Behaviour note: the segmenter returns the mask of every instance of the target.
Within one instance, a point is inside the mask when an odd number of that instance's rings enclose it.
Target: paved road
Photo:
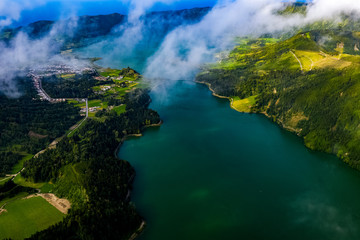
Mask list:
[[[67,136],[68,136],[80,127],[83,123],[88,117],[89,110],[88,105],[88,99],[86,99],[86,115],[85,117],[73,130],[69,132]]]

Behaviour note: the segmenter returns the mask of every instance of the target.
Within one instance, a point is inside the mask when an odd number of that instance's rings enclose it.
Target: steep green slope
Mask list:
[[[252,40],[246,39],[230,53],[228,57],[217,64],[209,66],[197,76],[197,81],[210,84],[212,89],[218,94],[232,98],[232,106],[238,110],[248,112],[261,112],[281,125],[303,137],[306,145],[310,148],[336,154],[353,167],[360,170],[360,126],[360,57],[358,48],[360,40],[358,32],[339,32],[338,31],[313,31],[299,34],[287,40],[276,43],[270,39],[262,39]]]

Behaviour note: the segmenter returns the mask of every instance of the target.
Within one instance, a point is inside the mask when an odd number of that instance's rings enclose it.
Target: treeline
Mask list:
[[[63,221],[48,229],[34,235],[31,239],[127,239],[140,225],[142,220],[129,200],[131,185],[135,172],[128,162],[116,158],[114,152],[118,145],[126,135],[139,133],[148,124],[158,123],[160,119],[156,112],[147,108],[150,102],[150,98],[146,90],[135,90],[125,96],[124,100],[128,110],[119,116],[108,116],[104,122],[89,119],[72,137],[67,137],[60,142],[55,149],[48,150],[37,158],[26,163],[22,176],[35,182],[44,181],[53,181],[60,191],[55,193],[61,197],[67,197],[72,201],[73,206],[69,213]],[[57,186],[62,183],[62,178],[67,174],[65,169],[70,166],[81,166],[81,170],[76,170],[81,181],[76,182],[78,188],[85,189],[86,199],[81,201],[73,197],[72,193],[74,184],[69,184],[68,191],[63,189],[68,186]]]
[[[19,158],[18,152],[25,152],[34,154],[43,149],[54,139],[60,136],[80,119],[79,113],[79,109],[67,103],[62,103],[52,104],[48,102],[38,100],[35,89],[33,88],[31,80],[27,78],[17,78],[19,89],[22,93],[21,97],[15,99],[0,95],[0,131],[0,175],[9,171]]]
[[[11,151],[6,151],[4,152],[0,152],[0,177],[2,177],[6,175],[4,174],[11,172],[12,169],[14,165],[16,165],[20,160],[22,158],[20,154],[15,153]]]
[[[15,197],[17,194],[21,193],[25,193],[25,192],[29,194],[36,193],[37,191],[36,189],[27,187],[20,186],[15,184],[12,180],[8,180],[5,184],[1,185],[0,186],[0,201],[4,200],[2,199],[7,199]]]

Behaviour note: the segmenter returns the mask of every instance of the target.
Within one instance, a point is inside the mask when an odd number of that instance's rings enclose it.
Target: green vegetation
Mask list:
[[[106,69],[104,69],[100,74],[101,76],[106,77],[119,77],[119,76],[121,72],[121,70],[116,69],[112,69],[108,68]]]
[[[53,75],[48,77],[44,77],[42,81],[42,86],[45,91],[53,98],[89,98],[93,93],[91,87],[95,85],[98,82],[94,78],[96,75],[96,73],[85,72],[82,74],[68,74],[59,76]]]
[[[0,207],[4,206],[6,204],[14,201],[15,200],[24,198],[28,196],[29,196],[30,193],[28,192],[19,192],[19,193],[9,196],[8,196],[4,198],[3,197],[1,201],[0,199]]]
[[[307,8],[307,4],[305,3],[297,2],[299,3],[291,4],[286,4],[284,8],[278,11],[278,13],[279,15],[288,16],[295,14],[300,14],[305,15],[306,13]]]
[[[237,97],[238,96],[232,98],[232,107],[236,110],[242,112],[251,112],[251,108],[256,104],[256,96],[252,96],[244,99],[239,99],[241,98]]]
[[[113,110],[119,115],[125,112],[126,110],[126,105],[120,105],[122,106],[114,107]]]
[[[114,157],[115,149],[126,135],[138,133],[147,125],[160,122],[157,112],[147,109],[150,99],[146,89],[135,89],[142,77],[132,69],[127,68],[122,70],[106,70],[119,74],[114,78],[104,78],[96,72],[77,75],[68,74],[44,78],[45,85],[55,98],[60,97],[65,98],[68,93],[72,98],[65,102],[53,104],[28,99],[37,97],[35,91],[24,95],[24,103],[26,107],[30,104],[44,105],[50,109],[41,108],[34,110],[36,119],[40,123],[42,128],[32,128],[39,123],[29,122],[30,129],[27,137],[45,141],[36,150],[44,149],[56,137],[58,143],[55,148],[49,148],[36,158],[32,157],[36,152],[26,151],[21,140],[8,146],[2,145],[1,157],[3,173],[17,173],[25,166],[24,171],[13,179],[9,177],[0,177],[0,203],[5,204],[8,211],[1,214],[0,221],[8,221],[10,225],[16,220],[32,200],[23,198],[38,191],[45,193],[50,192],[68,199],[72,202],[72,210],[63,221],[43,232],[39,232],[34,239],[53,237],[55,232],[65,238],[76,235],[87,237],[92,236],[126,239],[140,226],[141,219],[130,202],[128,193],[135,172],[128,163]],[[56,214],[51,214],[54,218],[49,218],[47,214],[49,204],[32,203],[34,209],[29,212],[24,212],[25,217],[11,228],[6,225],[0,229],[1,236],[16,238],[28,237],[36,231],[41,230],[61,220]],[[73,124],[63,124],[72,115],[76,115],[75,120],[79,121],[79,108],[85,108],[85,102],[82,98],[88,98],[89,115],[90,119],[84,122],[81,127],[67,136],[62,133],[64,127],[70,128]],[[64,110],[69,111],[61,121],[50,117],[52,128],[58,129],[57,124],[62,124],[60,130],[54,134],[45,128],[46,124],[39,120],[40,112],[49,121],[47,114],[62,115]],[[22,227],[27,220],[34,223]],[[10,106],[15,104],[3,97]],[[9,120],[8,126],[14,126]],[[10,159],[12,164],[5,164]],[[49,224],[42,224],[45,220]],[[23,230],[17,232],[18,227]],[[14,212],[13,207],[19,210]],[[38,219],[32,220],[31,216]],[[7,118],[3,117],[4,123]]]
[[[22,158],[17,164],[13,166],[13,168],[11,172],[11,174],[15,174],[19,172],[23,167],[24,163],[32,158],[34,156],[31,154],[25,154]]]
[[[119,115],[113,110],[101,111],[106,118],[103,122],[96,119],[90,119],[77,131],[71,136],[65,138],[57,144],[56,148],[51,149],[25,163],[25,169],[21,174],[20,180],[25,178],[34,183],[53,182],[51,191],[60,197],[64,197],[72,201],[72,209],[63,221],[48,229],[33,236],[32,239],[46,239],[55,235],[60,235],[65,239],[76,235],[86,239],[90,237],[94,239],[127,239],[141,224],[141,218],[136,212],[134,207],[129,201],[129,191],[134,175],[134,171],[128,162],[117,159],[114,155],[114,151],[127,134],[138,134],[146,125],[160,122],[158,114],[147,108],[150,102],[150,98],[146,90],[137,89],[125,95],[123,99],[125,111]],[[43,185],[42,190],[47,186]]]
[[[16,176],[13,181],[14,183],[20,186],[32,188],[37,189],[43,188],[42,187],[47,183],[43,182],[39,183],[35,183],[32,181],[28,181],[21,176],[21,174],[20,174]]]
[[[234,98],[233,107],[240,111],[249,112],[261,112],[284,127],[295,132],[304,139],[306,145],[310,148],[336,154],[353,167],[360,170],[360,148],[358,144],[360,137],[358,126],[360,118],[360,71],[359,52],[356,47],[360,40],[358,32],[339,32],[339,30],[321,30],[301,33],[283,41],[267,44],[257,44],[258,39],[253,40],[245,39],[230,53],[228,57],[217,64],[208,66],[206,70],[197,76],[197,81],[211,84],[213,90],[220,95]]]
[[[104,77],[112,77],[129,80],[138,80],[138,79],[140,76],[141,75],[134,70],[128,67],[121,70],[115,69],[105,68],[107,69],[101,69],[100,75]]]
[[[97,67],[97,71],[89,72],[84,72],[84,74],[65,74],[57,76],[51,76],[43,79],[43,87],[52,98],[71,98],[66,101],[76,107],[82,108],[84,111],[86,106],[85,102],[79,99],[88,98],[89,117],[103,122],[106,117],[105,114],[108,110],[112,111],[118,115],[125,112],[125,107],[123,99],[126,93],[130,92],[138,86],[143,87],[143,85],[139,85],[141,78],[140,74],[130,68],[125,68],[120,70],[116,69],[106,68],[106,69]]]
[[[40,197],[35,197],[27,199],[18,199],[14,201],[9,203],[5,206],[6,212],[0,213],[0,232],[2,238],[23,239],[31,236],[34,232],[43,230],[56,223],[61,221],[63,219],[64,215],[53,206],[44,199]]]
[[[140,77],[132,70],[126,69],[121,72],[129,72],[134,75],[125,77],[132,80],[116,79],[104,79],[97,74],[89,77],[91,93],[88,103],[89,109],[97,109],[89,113],[91,118],[84,122],[81,127],[67,136],[60,138],[56,148],[49,148],[36,158],[21,152],[17,165],[12,167],[13,172],[18,171],[24,166],[25,170],[15,177],[13,181],[6,178],[1,178],[0,191],[0,201],[10,207],[12,203],[16,203],[20,213],[28,200],[22,200],[22,198],[39,190],[44,193],[50,192],[70,200],[72,204],[72,209],[63,221],[33,236],[34,239],[47,239],[57,234],[66,238],[77,235],[82,237],[127,239],[140,225],[142,220],[129,200],[129,191],[134,175],[134,171],[128,162],[117,159],[114,155],[114,151],[127,134],[138,134],[147,125],[160,122],[158,114],[147,108],[150,102],[150,98],[146,89],[136,89]],[[7,231],[0,228],[0,234],[15,238],[25,233],[27,238],[32,233],[43,229],[58,221],[48,219],[49,223],[42,228],[38,228],[37,221],[24,228],[24,232],[15,233],[16,229],[22,225],[24,221],[19,221],[15,226]],[[85,102],[75,98],[62,104],[75,108],[85,107]],[[6,216],[10,223],[19,217],[18,212],[9,210],[0,216]],[[34,210],[30,216],[38,216],[38,222],[45,220],[46,216]],[[101,90],[101,86],[111,86],[106,92],[99,93],[93,92],[93,89]],[[60,84],[75,80],[70,76],[62,79]],[[46,209],[36,208],[41,211]],[[78,80],[84,78],[79,76]]]
[[[0,127],[1,131],[0,140],[0,177],[6,173],[14,173],[22,168],[22,162],[26,161],[23,156],[29,154],[33,155],[43,149],[56,138],[62,135],[68,129],[80,119],[78,112],[78,108],[66,103],[62,103],[52,104],[48,102],[38,100],[37,94],[30,79],[26,78],[17,78],[18,86],[23,95],[16,99],[9,98],[0,94]]]

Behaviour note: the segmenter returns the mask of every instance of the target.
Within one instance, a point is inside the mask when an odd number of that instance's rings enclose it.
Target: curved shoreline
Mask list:
[[[120,159],[118,156],[119,151],[120,152],[122,144],[130,137],[139,137],[143,136],[142,132],[146,129],[152,127],[160,127],[163,123],[163,121],[161,119],[160,122],[155,124],[150,124],[145,126],[141,129],[141,133],[137,134],[128,134],[123,137],[115,150],[114,154],[116,158]],[[138,229],[130,236],[128,240],[134,240],[142,233],[146,226],[146,222],[143,218],[142,221]],[[132,182],[134,179],[136,174],[136,170],[134,168],[135,173],[133,174],[129,180],[129,182]],[[131,191],[132,190],[128,189],[128,196],[130,202]]]
[[[213,96],[224,99],[228,99],[230,102],[230,107],[235,110],[242,113],[249,113],[247,112],[240,111],[233,106],[234,99],[230,97],[222,96],[216,93],[214,89],[212,89],[211,84],[206,82],[197,81],[195,80],[196,83],[207,85]],[[273,120],[284,129],[297,135],[298,136],[300,136],[300,130],[285,125],[280,119],[276,119],[276,120],[277,121]],[[268,119],[272,119],[272,117],[265,112],[253,112],[256,113],[265,115]]]
[[[195,80],[196,83],[207,85],[209,89],[212,93],[213,96],[224,99],[228,99],[230,102],[230,107],[234,110],[238,112],[244,113],[248,113],[246,112],[241,111],[234,107],[233,102],[234,104],[234,99],[232,97],[228,97],[217,94],[213,88],[212,87],[210,83],[199,81]]]

